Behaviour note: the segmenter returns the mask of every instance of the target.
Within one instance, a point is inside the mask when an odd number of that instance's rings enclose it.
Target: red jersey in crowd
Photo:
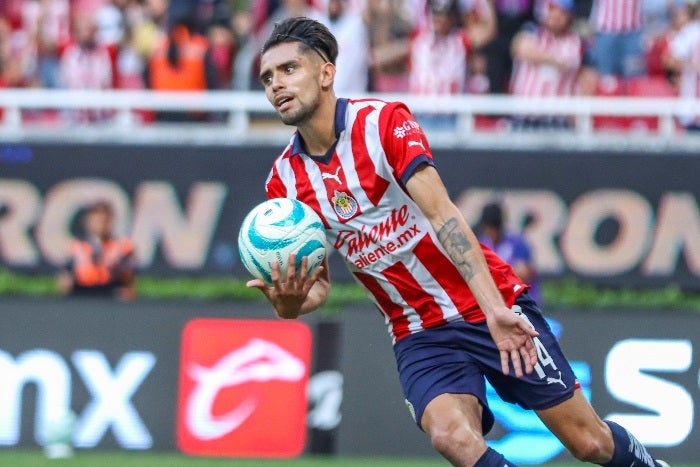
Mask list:
[[[455,28],[450,34],[444,37],[438,37],[429,29],[425,29],[418,33],[411,41],[409,81],[409,89],[411,93],[422,95],[462,94],[465,90],[468,71],[467,62],[470,49],[469,39],[463,29]]]
[[[511,83],[511,94],[519,96],[569,96],[575,94],[578,74],[581,65],[583,54],[583,46],[581,38],[573,32],[558,36],[551,33],[547,28],[540,26],[533,31],[538,45],[548,55],[555,56],[564,62],[568,64],[567,68],[562,69],[546,63],[537,63],[521,60],[515,60]]]
[[[591,16],[591,21],[593,26],[596,31],[606,33],[623,33],[635,31],[639,31],[642,27],[643,14],[642,5],[642,0],[596,0],[593,5]]]

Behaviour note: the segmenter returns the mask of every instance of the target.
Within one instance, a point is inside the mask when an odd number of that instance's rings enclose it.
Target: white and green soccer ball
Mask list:
[[[64,413],[53,417],[46,421],[41,434],[41,441],[45,455],[49,458],[62,458],[71,457],[73,454],[72,442],[77,420],[76,414],[70,410]]]
[[[286,198],[275,198],[261,203],[253,208],[246,216],[239,231],[238,246],[242,263],[250,274],[270,285],[272,281],[271,274],[273,263],[279,263],[282,278],[286,277],[289,257],[292,253],[296,255],[296,271],[300,271],[302,258],[308,256],[308,275],[312,274],[321,264],[326,255],[326,241],[325,228],[321,219],[309,206],[297,200]]]

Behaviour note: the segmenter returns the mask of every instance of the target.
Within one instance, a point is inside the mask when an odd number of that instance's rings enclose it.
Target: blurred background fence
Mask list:
[[[250,91],[166,92],[103,90],[84,90],[0,89],[0,108],[4,109],[0,127],[0,138],[5,141],[55,141],[159,144],[165,142],[205,144],[243,145],[253,143],[284,144],[292,131],[280,124],[263,93]],[[697,152],[700,147],[700,136],[678,124],[680,118],[700,114],[700,100],[674,97],[543,97],[532,98],[497,95],[426,96],[382,93],[357,96],[403,101],[420,117],[440,115],[454,117],[453,123],[439,127],[425,126],[433,147],[474,147],[520,149],[523,145],[541,148],[556,147],[574,150],[607,149],[663,150],[674,149]],[[567,119],[569,126],[564,129],[514,129],[513,120],[520,118],[549,118],[553,116]],[[205,123],[163,123],[154,117],[160,111],[175,112],[206,112],[213,116]],[[85,123],[70,116],[80,113],[101,112],[99,122]]]

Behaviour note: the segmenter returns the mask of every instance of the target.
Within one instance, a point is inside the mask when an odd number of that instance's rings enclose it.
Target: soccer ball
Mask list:
[[[322,262],[326,254],[326,245],[325,228],[319,216],[307,205],[297,200],[286,198],[275,198],[261,203],[252,209],[244,219],[238,237],[238,248],[243,265],[253,276],[262,280],[268,285],[272,284],[271,272],[273,263],[279,263],[281,278],[286,278],[289,254],[296,254],[296,272],[300,271],[302,257],[308,257],[308,275],[312,274]]]

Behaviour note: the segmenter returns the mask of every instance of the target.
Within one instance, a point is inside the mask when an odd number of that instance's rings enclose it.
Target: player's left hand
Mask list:
[[[531,374],[537,361],[537,351],[533,339],[539,335],[529,324],[510,309],[506,308],[490,315],[487,322],[491,335],[499,350],[503,375],[509,375],[511,362],[517,377],[523,377],[523,365],[525,373]]]

